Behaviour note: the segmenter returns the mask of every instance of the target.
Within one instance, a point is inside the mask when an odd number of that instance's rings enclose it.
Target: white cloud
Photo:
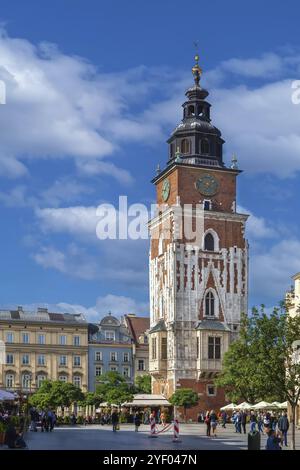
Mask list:
[[[72,243],[65,248],[64,252],[51,246],[44,246],[39,249],[37,253],[33,254],[32,256],[36,263],[46,269],[54,269],[64,274],[66,274],[72,277],[76,277],[85,280],[92,280],[98,278],[98,264],[95,256],[91,256],[83,249]]]
[[[269,226],[269,222],[266,221],[264,217],[260,217],[256,216],[249,210],[241,206],[238,206],[237,209],[238,212],[244,214],[248,214],[249,216],[248,220],[246,224],[246,232],[247,236],[251,239],[272,238],[277,237],[277,231]]]
[[[40,227],[43,231],[50,231],[58,233],[68,233],[77,236],[87,235],[89,236],[94,235],[96,240],[96,226],[99,219],[96,215],[97,208],[92,206],[88,207],[82,206],[73,206],[75,207],[55,208],[45,208],[36,210],[36,215],[41,224]]]
[[[272,247],[263,249],[260,252],[252,253],[250,259],[250,290],[257,298],[261,298],[261,302],[266,304],[276,296],[275,300],[279,301],[284,299],[285,293],[291,284],[291,276],[299,272],[300,262],[300,240],[296,239],[287,239],[275,244]]]
[[[71,313],[82,312],[89,321],[97,322],[110,311],[113,315],[120,316],[129,313],[134,313],[138,315],[146,316],[149,315],[149,305],[145,302],[140,302],[130,297],[116,295],[109,294],[98,298],[94,307],[84,307],[81,305],[75,305],[63,302],[56,304],[59,310]]]

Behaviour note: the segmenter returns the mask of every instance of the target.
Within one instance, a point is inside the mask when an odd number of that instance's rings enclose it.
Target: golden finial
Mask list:
[[[199,62],[198,45],[198,41],[196,41],[195,40],[194,45],[196,49],[196,53],[194,57],[195,61],[195,65],[192,68],[192,72],[196,86],[199,86],[200,79],[202,74],[202,70],[200,66],[199,67]]]

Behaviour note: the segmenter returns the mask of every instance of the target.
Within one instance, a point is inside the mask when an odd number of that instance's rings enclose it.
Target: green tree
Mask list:
[[[140,393],[151,394],[151,376],[148,374],[144,374],[136,377],[135,381],[135,385],[137,393]]]
[[[183,388],[181,389],[177,389],[168,401],[175,406],[179,406],[184,408],[184,417],[186,423],[186,412],[188,408],[195,406],[198,402],[198,396],[196,392],[191,389],[187,388]]]
[[[103,397],[100,395],[96,393],[91,392],[87,392],[84,397],[84,398],[80,403],[80,405],[85,406],[94,406],[98,407],[101,402],[103,401]]]
[[[64,406],[69,407],[73,403],[77,402],[81,402],[84,398],[83,392],[77,387],[71,383],[58,381],[44,381],[38,391],[31,396],[29,400],[30,404],[39,408],[45,408],[47,407],[56,408],[59,406]]]
[[[114,371],[110,371],[102,375],[99,379],[98,384],[96,387],[96,394],[101,396],[105,402],[111,404],[115,404],[120,405],[125,402],[133,400],[134,389],[133,385],[127,383],[124,377],[119,373]]]
[[[216,380],[217,385],[224,386],[228,397],[232,400],[243,399],[253,403],[260,400],[273,401],[288,401],[291,408],[291,414],[292,434],[291,447],[295,449],[295,425],[296,407],[299,400],[300,390],[300,362],[295,349],[295,344],[300,338],[300,315],[293,318],[287,315],[287,306],[282,303],[279,308],[275,308],[269,316],[265,311],[265,307],[261,306],[260,310],[254,308],[249,318],[243,315],[239,339],[232,343],[225,355],[223,365],[223,371]]]

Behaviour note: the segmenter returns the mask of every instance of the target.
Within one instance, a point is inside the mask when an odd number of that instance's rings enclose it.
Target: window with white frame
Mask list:
[[[26,332],[25,334],[23,331],[22,336],[22,343],[27,344],[29,344],[29,333]]]
[[[29,389],[31,386],[31,375],[27,373],[24,373],[22,376],[22,388],[25,389]]]
[[[110,330],[105,330],[105,339],[109,341],[114,341],[115,339],[115,332]]]
[[[95,376],[97,376],[97,377],[102,375],[102,367],[100,366],[96,366],[95,369]]]
[[[59,381],[63,382],[67,382],[67,376],[65,375],[60,375],[59,377]]]
[[[24,354],[22,357],[22,365],[29,365],[29,356],[28,354]]]
[[[6,364],[14,364],[14,355],[10,353],[9,352],[6,356]]]
[[[124,352],[123,355],[123,362],[129,362],[129,353],[128,352]]]
[[[220,360],[221,358],[221,339],[220,337],[216,337],[212,336],[214,337],[208,337],[208,359],[215,359]]]
[[[110,369],[110,371],[117,371],[118,369],[118,367],[116,366],[111,366]]]
[[[67,356],[63,355],[61,355],[59,361],[59,365],[62,366],[66,366],[67,364]]]
[[[130,368],[128,367],[123,367],[123,376],[126,378],[130,378]]]
[[[102,351],[96,351],[95,354],[95,361],[98,362],[102,361]]]
[[[76,367],[80,367],[81,365],[81,357],[79,356],[74,356],[73,361],[73,365]]]
[[[205,315],[210,317],[214,317],[216,312],[215,313],[216,309],[215,295],[212,291],[210,291],[206,294],[205,299]]]
[[[45,355],[41,354],[42,355],[38,355],[38,365],[41,366],[45,366],[46,362],[45,359]]]
[[[138,362],[138,370],[140,371],[144,371],[145,369],[145,363],[144,359],[139,359]]]
[[[45,340],[45,334],[39,334],[38,337],[38,344],[43,345],[44,345],[46,341]]]
[[[37,377],[37,387],[40,388],[42,384],[46,379],[46,376],[43,374],[39,374]]]
[[[110,361],[113,362],[117,362],[117,352],[114,351],[110,353]]]
[[[5,379],[5,384],[7,389],[13,388],[14,386],[14,374],[8,373],[7,372]]]
[[[80,346],[80,337],[81,336],[77,335],[75,337],[74,335],[73,342],[74,346]]]
[[[67,336],[65,335],[60,335],[59,338],[59,344],[62,345],[66,345],[67,343]]]
[[[215,385],[211,384],[208,384],[207,387],[207,395],[210,396],[216,396],[216,389]]]
[[[11,332],[7,332],[6,335],[6,342],[9,343],[13,343],[14,341],[14,334]]]
[[[73,383],[75,386],[80,388],[81,386],[81,377],[79,376],[73,376]]]

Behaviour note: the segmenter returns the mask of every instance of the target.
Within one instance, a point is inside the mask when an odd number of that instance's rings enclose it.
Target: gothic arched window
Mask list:
[[[204,245],[204,250],[210,251],[214,251],[215,247],[215,243],[213,235],[210,233],[209,233],[205,236]]]
[[[190,143],[188,139],[183,139],[181,142],[181,153],[184,154],[189,154],[190,152]]]
[[[210,152],[210,147],[208,139],[202,139],[201,142],[201,153],[205,155],[208,155]]]
[[[215,298],[213,292],[209,291],[206,295],[205,300],[205,315],[208,316],[215,316]]]

